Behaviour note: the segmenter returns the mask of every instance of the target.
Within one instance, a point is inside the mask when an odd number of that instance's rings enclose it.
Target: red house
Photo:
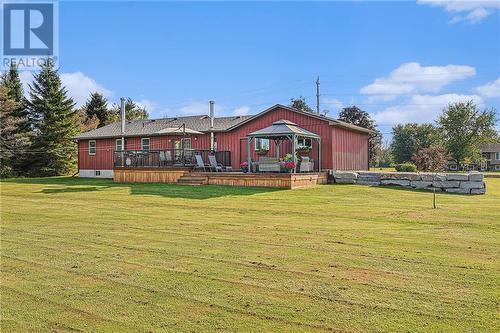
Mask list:
[[[296,144],[307,151],[317,170],[319,160],[321,170],[367,170],[369,166],[369,137],[372,131],[321,115],[305,112],[289,107],[277,104],[253,116],[212,117],[205,115],[146,120],[126,121],[124,133],[120,123],[114,123],[79,135],[75,138],[78,143],[78,168],[80,177],[93,177],[112,178],[114,169],[125,166],[156,167],[196,164],[192,153],[201,154],[206,163],[213,146],[218,162],[238,170],[241,163],[248,160],[247,135],[251,133],[267,127],[280,120],[285,120],[319,136],[321,143],[321,149],[317,141],[299,137]],[[267,139],[254,139],[250,148],[252,161],[258,161],[263,155],[276,157],[276,145]],[[292,150],[291,142],[283,142],[279,149],[280,156],[284,156]]]

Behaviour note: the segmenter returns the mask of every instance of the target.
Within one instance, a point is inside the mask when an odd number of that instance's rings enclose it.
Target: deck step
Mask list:
[[[206,176],[196,175],[186,174],[184,175],[178,179],[177,184],[182,185],[206,185],[208,181],[208,180]]]

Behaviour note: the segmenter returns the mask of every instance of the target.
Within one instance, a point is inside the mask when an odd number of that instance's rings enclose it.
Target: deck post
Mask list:
[[[274,140],[276,148],[276,157],[279,161],[280,155],[280,145],[281,141],[279,140]]]
[[[296,167],[297,161],[296,157],[297,141],[297,136],[294,134],[292,137],[292,161],[295,165],[295,167],[293,169],[293,173],[296,173]]]
[[[317,139],[318,147],[318,172],[321,172],[321,139],[319,138]]]
[[[251,162],[252,164],[251,157],[251,142],[252,138],[251,137],[247,137],[247,154],[248,172],[251,173],[252,173]]]

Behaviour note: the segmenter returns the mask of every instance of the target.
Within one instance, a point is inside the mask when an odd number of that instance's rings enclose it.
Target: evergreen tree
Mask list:
[[[0,177],[5,177],[17,175],[16,162],[19,156],[18,147],[26,146],[28,142],[26,137],[21,135],[18,131],[18,127],[22,120],[15,115],[19,107],[18,103],[11,99],[9,95],[9,91],[6,86],[0,84]]]
[[[79,131],[78,124],[77,115],[73,108],[75,104],[72,99],[68,97],[66,89],[63,87],[57,71],[54,67],[53,62],[48,59],[42,67],[40,72],[34,75],[34,81],[30,87],[29,99],[27,102],[27,106],[34,122],[35,131],[37,135],[32,146],[33,155],[32,160],[32,173],[39,175],[46,176],[67,174],[74,170],[76,165],[77,148],[73,138]]]
[[[99,122],[98,127],[105,126],[109,121],[112,116],[110,112],[107,107],[108,102],[104,96],[98,92],[95,92],[91,94],[89,99],[84,106],[82,110],[86,113],[86,117],[89,119],[97,118]]]
[[[11,116],[16,118],[16,124],[15,133],[19,140],[16,146],[16,157],[12,166],[15,175],[22,175],[26,173],[30,162],[27,152],[28,151],[33,137],[33,133],[25,103],[22,85],[17,67],[12,61],[8,71],[1,76],[0,84],[5,88],[5,92],[10,100],[16,103],[16,107]]]

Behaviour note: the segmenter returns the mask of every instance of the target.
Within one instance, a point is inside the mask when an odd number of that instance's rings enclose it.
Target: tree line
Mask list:
[[[482,162],[481,147],[490,143],[500,143],[500,137],[495,128],[498,122],[496,109],[481,109],[472,101],[461,102],[451,103],[442,110],[435,123],[429,123],[419,124],[415,123],[397,124],[392,129],[392,140],[390,144],[383,144],[383,136],[377,129],[376,121],[367,112],[354,105],[343,108],[339,114],[339,120],[372,130],[376,133],[369,137],[370,147],[370,165],[374,167],[387,167],[402,164],[414,163],[419,170],[426,171],[436,170],[445,168],[450,160],[460,165],[467,165]],[[314,112],[312,108],[307,105],[305,98],[301,97],[291,99],[290,106],[305,112]]]
[[[104,96],[97,92],[92,93],[83,107],[77,109],[75,103],[62,83],[59,74],[52,61],[46,60],[39,72],[33,74],[33,81],[28,84],[28,91],[25,95],[16,65],[12,64],[8,71],[2,74],[0,78],[0,177],[31,176],[49,176],[70,174],[76,171],[77,147],[74,137],[81,132],[91,130],[118,121],[120,116],[120,106],[115,104],[108,108],[108,102]],[[130,97],[126,102],[126,117],[129,120],[149,118],[147,110],[136,104]]]

